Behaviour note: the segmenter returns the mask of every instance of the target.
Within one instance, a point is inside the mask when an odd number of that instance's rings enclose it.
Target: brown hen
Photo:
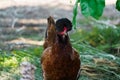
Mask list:
[[[55,41],[51,47],[46,48],[43,53],[41,58],[41,62],[42,66],[43,74],[44,79],[42,80],[78,80],[79,73],[80,67],[80,61],[78,52],[72,48],[69,37],[67,32],[71,30],[72,29],[72,25],[70,21],[66,18],[63,18],[58,20],[57,19],[55,27],[56,31],[56,38],[55,36],[56,40]]]

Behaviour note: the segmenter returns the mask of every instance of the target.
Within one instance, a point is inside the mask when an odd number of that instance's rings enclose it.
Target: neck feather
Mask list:
[[[61,35],[57,34],[57,42],[61,44],[65,45],[69,43],[69,38],[68,34],[66,35]]]

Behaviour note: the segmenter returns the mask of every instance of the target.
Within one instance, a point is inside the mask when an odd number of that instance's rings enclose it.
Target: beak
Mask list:
[[[63,34],[63,40],[67,34],[67,32],[65,30]]]
[[[63,33],[63,35],[67,35],[67,32],[66,29]]]

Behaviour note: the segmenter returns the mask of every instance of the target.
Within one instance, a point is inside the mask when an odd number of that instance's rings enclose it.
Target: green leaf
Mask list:
[[[105,0],[80,0],[80,5],[82,14],[87,17],[90,16],[95,17],[93,18],[97,19],[102,15],[104,7],[105,7]]]
[[[120,10],[120,0],[117,0],[116,3],[116,8],[119,12]]]
[[[76,18],[77,14],[78,4],[80,1],[81,0],[76,0],[76,2],[73,9],[73,15],[74,13],[72,21],[73,27],[75,30],[76,28]]]
[[[77,12],[78,6],[79,2],[80,3],[81,11],[83,15],[87,17],[90,16],[95,17],[93,18],[97,19],[102,15],[104,7],[105,7],[105,0],[76,0],[76,2],[73,9],[73,19],[72,20],[73,28],[76,29],[76,18],[78,10]]]

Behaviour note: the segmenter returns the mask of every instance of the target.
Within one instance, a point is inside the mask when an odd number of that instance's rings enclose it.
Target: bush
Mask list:
[[[82,42],[85,42],[89,44],[94,47],[99,48],[97,49],[103,50],[107,52],[113,53],[116,52],[116,48],[119,46],[120,42],[120,28],[119,27],[115,28],[109,27],[101,28],[97,27],[93,27],[90,31],[80,30],[82,31],[77,31],[77,32],[73,34],[74,36],[74,37],[72,36],[74,38],[75,37],[76,33],[78,36],[78,33],[80,37],[76,37],[80,39],[76,42],[80,42],[78,43]]]

